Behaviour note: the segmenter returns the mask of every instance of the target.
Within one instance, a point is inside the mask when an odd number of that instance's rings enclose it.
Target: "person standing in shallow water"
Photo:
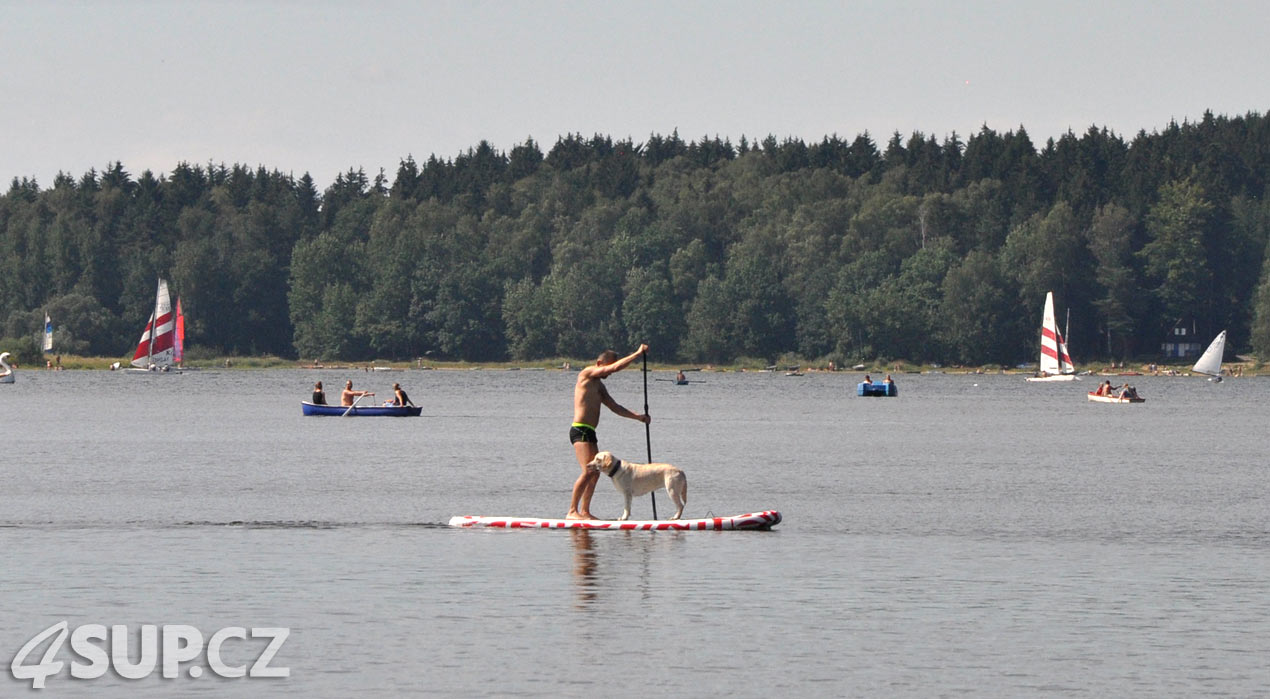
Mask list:
[[[566,517],[570,519],[594,519],[588,508],[600,474],[595,471],[589,471],[586,467],[598,452],[598,440],[596,432],[602,405],[619,415],[648,424],[652,420],[648,415],[635,413],[617,403],[608,392],[601,380],[624,368],[647,351],[648,345],[642,344],[635,352],[619,359],[613,350],[606,350],[599,355],[595,364],[584,368],[578,374],[575,386],[573,423],[570,430],[570,440],[573,445],[577,461],[582,471],[573,487],[569,510]]]

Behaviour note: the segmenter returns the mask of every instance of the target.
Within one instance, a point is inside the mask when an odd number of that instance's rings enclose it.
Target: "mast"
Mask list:
[[[1065,349],[1066,343],[1069,338],[1070,320],[1070,306],[1066,310],[1066,315],[1065,326],[1063,336],[1063,343],[1061,343],[1062,348]],[[1074,373],[1074,365],[1069,363],[1068,365]],[[1062,367],[1062,362],[1060,362],[1060,371]],[[1070,355],[1066,356],[1070,359]]]
[[[156,294],[151,323],[148,345],[147,370],[153,370],[154,365],[153,360],[153,350],[159,317],[159,292],[161,288],[162,281],[160,277],[156,283]]]

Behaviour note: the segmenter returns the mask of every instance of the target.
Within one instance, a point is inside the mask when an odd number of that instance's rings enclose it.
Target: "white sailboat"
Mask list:
[[[1221,367],[1227,330],[1223,330],[1214,339],[1192,368],[1193,373],[1211,375],[1210,381],[1221,382]]]
[[[50,317],[46,311],[44,325],[44,332],[42,349],[46,353],[53,351],[53,328]]]
[[[15,375],[12,368],[7,361],[10,356],[10,352],[0,352],[0,384],[15,382]]]
[[[1054,313],[1053,292],[1047,292],[1043,315],[1041,333],[1040,366],[1039,375],[1025,378],[1031,382],[1049,382],[1078,380],[1062,334],[1058,330]]]
[[[155,306],[134,354],[131,364],[139,371],[168,371],[175,361],[175,321],[166,280],[158,279]]]

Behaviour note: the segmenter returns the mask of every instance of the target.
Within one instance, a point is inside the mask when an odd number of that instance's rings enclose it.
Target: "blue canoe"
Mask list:
[[[302,401],[303,416],[342,416],[347,412],[349,417],[362,416],[386,416],[395,417],[420,416],[422,407],[408,406],[394,406],[356,405],[350,410],[348,406],[328,405],[319,405],[306,401]]]
[[[898,389],[894,383],[876,382],[871,383],[865,382],[860,382],[857,386],[857,395],[862,396],[885,397],[894,397],[898,395]]]

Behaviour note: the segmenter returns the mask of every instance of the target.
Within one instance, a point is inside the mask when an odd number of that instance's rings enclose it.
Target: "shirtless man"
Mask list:
[[[348,380],[341,394],[341,406],[352,406],[357,398],[363,396],[372,396],[376,394],[368,391],[356,391],[352,389],[352,381]]]
[[[635,413],[617,403],[608,392],[601,380],[626,367],[643,354],[649,347],[643,343],[639,349],[627,356],[619,359],[614,351],[606,350],[598,357],[595,364],[579,371],[575,385],[574,406],[574,419],[570,432],[570,438],[582,473],[573,486],[569,511],[565,517],[569,519],[595,519],[588,509],[595,486],[599,478],[599,472],[587,470],[586,466],[598,453],[596,430],[602,405],[621,416],[637,420],[647,424],[651,419],[648,415]]]

